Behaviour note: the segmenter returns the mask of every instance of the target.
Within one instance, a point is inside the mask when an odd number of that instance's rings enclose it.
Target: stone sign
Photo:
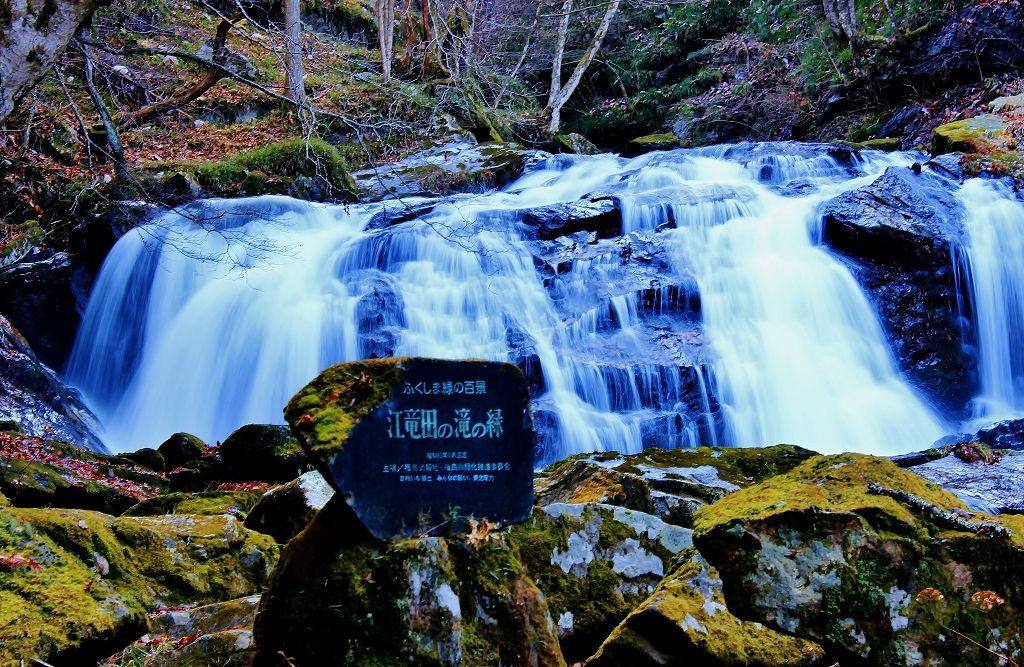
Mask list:
[[[317,381],[333,371],[338,389],[324,394],[331,382],[300,392],[285,411],[294,430],[315,460],[320,460],[326,477],[344,496],[362,522],[379,538],[410,536],[445,522],[451,516],[484,518],[501,523],[521,521],[531,514],[533,503],[534,434],[529,409],[528,389],[522,373],[513,364],[475,361],[455,361],[409,358],[357,362],[331,367]],[[339,421],[339,409],[355,422],[336,445],[324,441],[325,429],[316,427]]]

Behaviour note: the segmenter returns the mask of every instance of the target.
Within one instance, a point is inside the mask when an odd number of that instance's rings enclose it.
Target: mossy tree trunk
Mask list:
[[[91,0],[47,0],[40,2],[25,0],[0,0],[0,100],[0,125],[4,122],[19,102],[53,66],[79,28],[89,22],[95,9],[106,2]]]

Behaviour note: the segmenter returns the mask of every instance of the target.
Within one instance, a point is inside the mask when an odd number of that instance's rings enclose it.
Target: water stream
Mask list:
[[[927,446],[951,427],[901,378],[871,304],[847,268],[817,244],[820,204],[841,192],[867,184],[889,165],[911,163],[910,155],[869,154],[855,163],[837,161],[822,147],[741,146],[651,154],[630,160],[610,156],[549,158],[498,193],[344,207],[311,204],[278,197],[206,202],[164,215],[122,237],[107,259],[91,298],[67,373],[105,425],[103,439],[115,451],[156,445],[175,431],[187,431],[213,442],[246,422],[279,422],[285,401],[324,367],[339,361],[390,354],[507,360],[521,364],[531,381],[543,461],[579,452],[720,444],[743,446],[792,442],[820,451],[900,452]],[[1002,263],[983,244],[1006,243],[999,225],[1024,229],[1020,204],[1005,204],[1006,194],[971,182],[962,191],[974,216],[991,221],[992,232],[971,226],[970,275],[974,284],[1003,284],[974,301],[983,338],[1008,329],[1024,336],[1023,236],[1011,259]],[[536,241],[521,212],[595,195],[619,201],[623,237],[602,239],[586,232],[548,241]],[[1024,352],[1015,337],[983,354],[985,414],[1022,408]],[[437,204],[420,218],[390,226],[378,223],[385,214]],[[1012,291],[1017,306],[999,311]]]

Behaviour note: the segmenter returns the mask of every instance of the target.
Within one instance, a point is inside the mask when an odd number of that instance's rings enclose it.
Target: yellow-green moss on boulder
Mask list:
[[[944,124],[935,129],[932,136],[931,149],[933,156],[951,152],[974,153],[984,153],[1005,151],[1010,137],[1006,121],[998,115],[991,114],[984,115]]]
[[[165,494],[144,500],[126,510],[122,516],[153,516],[173,514],[186,515],[211,515],[228,514],[244,520],[249,511],[260,499],[262,493],[254,491],[209,491],[192,493],[180,492]]]
[[[606,503],[654,514],[666,522],[688,527],[692,526],[694,513],[700,508],[718,500],[733,491],[790,470],[816,453],[789,444],[763,448],[742,448],[708,447],[668,450],[652,447],[638,454],[624,455],[612,452],[577,455],[551,465],[535,478],[536,501],[541,506],[555,502],[578,503]]]
[[[844,664],[908,665],[915,664],[991,665],[993,651],[1019,661],[1024,635],[1024,518],[973,514],[952,494],[883,458],[848,454],[813,458],[791,471],[730,495],[697,513],[693,538],[702,555],[719,571],[730,611],[742,619],[761,622],[785,633],[817,641]]]
[[[87,510],[5,509],[0,512],[0,554],[27,558],[32,564],[0,572],[0,664],[4,665],[37,659],[56,664],[86,664],[109,655],[118,644],[125,645],[145,632],[146,612],[161,606],[217,601],[255,592],[265,583],[278,551],[271,538],[245,529],[232,517],[115,517]]]
[[[819,664],[825,652],[814,643],[786,636],[755,623],[742,621],[731,614],[726,607],[720,578],[694,548],[682,554],[681,564],[661,582],[654,593],[630,613],[586,663],[586,667],[660,667],[667,664],[709,667],[791,667]]]

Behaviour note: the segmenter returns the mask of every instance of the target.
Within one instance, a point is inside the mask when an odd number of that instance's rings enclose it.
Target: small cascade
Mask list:
[[[721,444],[754,445],[791,442],[822,451],[900,451],[929,444],[943,432],[942,423],[899,376],[873,309],[845,267],[816,245],[819,205],[831,196],[863,184],[905,156],[836,157],[826,147],[785,144],[747,144],[690,151],[679,150],[626,160],[612,156],[557,156],[538,161],[520,179],[498,192],[344,207],[309,204],[279,197],[204,202],[166,214],[124,235],[107,258],[89,304],[67,373],[104,423],[107,446],[121,451],[157,444],[174,431],[188,431],[214,442],[246,422],[281,422],[281,408],[293,392],[331,363],[369,357],[404,355],[505,360],[519,364],[530,381],[542,463],[580,452]],[[525,213],[599,198],[615,201],[622,218],[621,236],[606,239],[586,230],[551,239],[538,238]]]
[[[971,314],[978,348],[980,391],[973,403],[972,420],[964,429],[974,430],[993,421],[1024,417],[1024,206],[1005,185],[992,180],[970,179],[957,192],[966,213],[966,239],[963,247],[957,249],[957,259],[969,299],[965,307]]]

